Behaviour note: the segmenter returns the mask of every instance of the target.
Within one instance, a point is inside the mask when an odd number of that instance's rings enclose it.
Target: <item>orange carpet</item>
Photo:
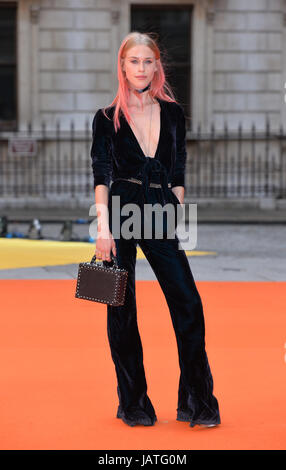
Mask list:
[[[167,305],[157,281],[137,281],[138,322],[144,351],[144,361],[149,395],[156,410],[158,421],[154,427],[130,427],[115,417],[118,405],[115,370],[110,354],[106,330],[106,306],[74,298],[76,280],[1,280],[0,284],[1,294],[1,318],[0,333],[1,361],[0,390],[1,396],[0,449],[144,449],[149,450],[164,449],[285,449],[286,433],[286,391],[285,282],[196,282],[204,304],[206,327],[206,345],[214,380],[214,392],[219,401],[222,423],[218,428],[203,429],[175,420],[176,414],[179,369],[176,342]]]

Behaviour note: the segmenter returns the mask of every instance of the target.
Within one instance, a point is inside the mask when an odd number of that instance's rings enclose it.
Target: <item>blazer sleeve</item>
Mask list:
[[[103,113],[101,108],[96,113],[93,119],[92,126],[92,144],[90,154],[92,162],[92,166],[94,183],[94,190],[97,185],[101,184],[105,185],[109,187],[112,175],[112,161],[110,137],[106,123],[106,118]]]
[[[177,186],[181,186],[185,187],[185,174],[186,154],[187,156],[186,147],[186,139],[185,141],[186,133],[186,128],[184,111],[181,105],[178,105],[177,109],[178,109],[177,121],[176,134],[176,154],[175,163],[171,185],[173,187]]]

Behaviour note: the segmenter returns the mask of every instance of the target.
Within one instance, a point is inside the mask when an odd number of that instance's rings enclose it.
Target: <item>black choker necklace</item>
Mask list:
[[[150,88],[151,84],[151,81],[145,88],[141,89],[135,89],[136,92],[141,93],[145,92],[146,90]]]

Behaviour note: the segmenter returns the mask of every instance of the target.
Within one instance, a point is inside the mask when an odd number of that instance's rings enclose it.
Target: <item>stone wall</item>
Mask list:
[[[250,128],[253,121],[257,127],[264,130],[266,114],[270,117],[271,126],[277,128],[285,119],[284,84],[286,80],[285,47],[285,25],[286,3],[282,0],[214,0],[215,12],[213,30],[213,102],[212,116],[216,126],[222,128],[225,119],[230,127],[237,128],[240,121],[244,128]]]

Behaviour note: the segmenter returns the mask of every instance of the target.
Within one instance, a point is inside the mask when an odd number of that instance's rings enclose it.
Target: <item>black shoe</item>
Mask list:
[[[195,427],[193,426],[197,425],[202,428],[209,428],[216,427],[220,425],[220,423],[216,422],[218,423],[209,423],[191,422],[190,425],[190,427]]]
[[[193,426],[197,425],[203,428],[209,428],[218,426],[220,424],[220,420],[215,422],[208,421],[202,422],[204,421],[200,422],[192,421],[192,419],[189,413],[188,412],[183,410],[177,409],[177,420],[179,421],[190,422],[190,427],[195,427]]]
[[[197,424],[201,427],[206,428],[216,427],[220,424],[218,423],[214,424]]]
[[[156,415],[152,420],[151,417],[143,410],[138,408],[134,409],[131,411],[127,412],[123,412],[123,411],[120,405],[119,404],[116,417],[121,419],[127,424],[130,426],[140,425],[149,426],[153,426],[157,420],[157,419]]]

